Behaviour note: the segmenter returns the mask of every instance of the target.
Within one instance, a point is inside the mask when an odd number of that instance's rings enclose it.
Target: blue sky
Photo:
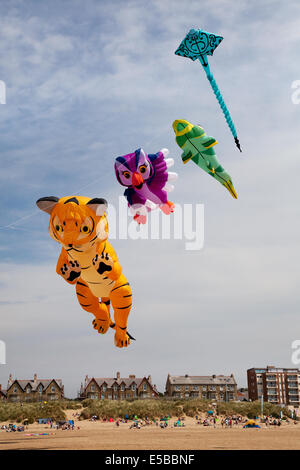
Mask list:
[[[7,104],[0,106],[1,145],[1,246],[0,298],[1,302],[0,338],[7,342],[7,366],[0,366],[0,382],[5,386],[10,371],[19,378],[31,377],[36,371],[40,376],[63,377],[68,395],[74,395],[85,375],[111,376],[119,369],[122,374],[151,375],[162,391],[168,371],[174,374],[234,373],[240,385],[246,385],[246,368],[269,363],[292,367],[290,343],[297,338],[299,257],[299,188],[298,183],[300,106],[291,102],[291,83],[299,78],[300,2],[219,0],[211,1],[64,1],[47,2],[29,1],[2,1],[0,24],[0,77],[7,85]],[[178,203],[205,204],[205,247],[200,252],[185,252],[183,243],[172,240],[147,241],[115,240],[113,244],[134,290],[135,305],[129,320],[130,329],[138,341],[125,351],[114,349],[112,333],[100,338],[92,329],[90,316],[79,309],[73,290],[54,273],[59,248],[47,235],[48,216],[35,208],[35,200],[46,195],[66,196],[75,193],[92,197],[104,197],[115,205],[122,190],[114,178],[113,163],[116,156],[133,151],[140,146],[151,154],[166,146],[175,160],[174,170],[180,175],[172,199]],[[182,165],[171,124],[178,117],[200,124],[219,141],[216,151],[221,162],[231,175],[240,199],[234,201],[225,189],[191,165]],[[210,60],[211,68],[235,122],[243,153],[238,152],[200,64],[175,56],[174,52],[191,26],[222,35],[224,39]]]

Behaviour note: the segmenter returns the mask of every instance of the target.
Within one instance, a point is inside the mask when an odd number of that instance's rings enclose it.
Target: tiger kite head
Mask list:
[[[38,199],[36,203],[40,209],[50,214],[49,231],[50,236],[56,241],[60,243],[67,251],[74,250],[74,251],[83,252],[88,250],[97,243],[105,241],[108,237],[108,224],[106,215],[107,205],[107,201],[102,198],[97,198],[91,199],[86,197],[74,196],[59,198],[51,196]]]

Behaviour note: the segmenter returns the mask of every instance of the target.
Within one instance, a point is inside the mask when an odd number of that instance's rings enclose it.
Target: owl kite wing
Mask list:
[[[170,158],[166,158],[169,152],[168,149],[163,149],[157,153],[153,155],[148,155],[154,169],[154,175],[150,182],[149,181],[148,186],[151,190],[158,191],[156,190],[167,191],[172,191],[174,188],[174,186],[169,184],[170,181],[175,181],[178,176],[176,173],[170,172],[167,170],[174,165],[174,160]]]
[[[127,188],[124,193],[124,195],[126,198],[129,206],[138,205],[143,205],[146,203],[146,199],[141,197],[133,188]]]

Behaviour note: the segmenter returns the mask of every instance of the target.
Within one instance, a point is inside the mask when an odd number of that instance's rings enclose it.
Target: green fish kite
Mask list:
[[[185,120],[175,120],[173,123],[173,128],[176,135],[176,142],[183,151],[182,157],[183,163],[187,163],[189,160],[193,160],[197,165],[226,187],[232,196],[237,199],[237,194],[234,188],[232,180],[230,176],[219,163],[213,147],[218,143],[213,137],[207,136],[203,128],[192,124]]]

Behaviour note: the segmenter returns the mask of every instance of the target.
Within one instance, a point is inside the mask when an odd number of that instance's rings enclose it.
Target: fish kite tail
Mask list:
[[[208,74],[207,77],[210,83],[216,97],[222,110],[228,125],[234,138],[236,145],[240,151],[242,151],[240,145],[236,130],[233,122],[229,112],[217,84],[212,74]]]

